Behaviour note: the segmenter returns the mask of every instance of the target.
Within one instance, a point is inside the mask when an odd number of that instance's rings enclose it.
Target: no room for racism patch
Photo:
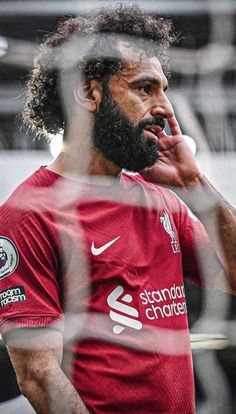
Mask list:
[[[15,302],[19,302],[26,301],[26,295],[25,290],[23,286],[16,286],[0,291],[0,307],[3,307],[7,305]]]

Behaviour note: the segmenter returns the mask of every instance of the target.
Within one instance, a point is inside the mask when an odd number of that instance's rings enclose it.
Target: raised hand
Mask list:
[[[172,135],[167,135],[163,130],[159,135],[159,156],[157,161],[153,167],[147,168],[141,171],[141,175],[146,179],[164,186],[171,187],[187,187],[192,185],[199,176],[200,172],[196,164],[195,158],[191,150],[185,141],[182,134],[178,123],[175,116],[168,119],[168,124]]]

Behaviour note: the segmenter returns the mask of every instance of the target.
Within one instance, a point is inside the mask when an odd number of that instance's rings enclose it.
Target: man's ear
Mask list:
[[[74,95],[75,101],[86,109],[91,112],[96,112],[99,108],[102,98],[102,87],[101,83],[100,83],[95,80],[89,80],[78,86],[74,91]]]

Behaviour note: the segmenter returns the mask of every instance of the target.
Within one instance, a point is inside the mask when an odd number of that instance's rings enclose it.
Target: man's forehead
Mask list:
[[[151,57],[146,54],[144,50],[142,50],[127,42],[123,42],[119,45],[119,49],[124,60],[124,71],[128,76],[128,74],[133,75],[143,72],[147,72],[153,75],[153,77],[156,74],[164,76],[163,72],[162,67],[160,62],[156,56]]]

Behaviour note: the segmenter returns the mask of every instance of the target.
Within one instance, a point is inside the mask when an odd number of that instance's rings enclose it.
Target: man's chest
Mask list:
[[[91,263],[103,263],[121,264],[127,267],[138,269],[159,265],[164,267],[181,262],[181,252],[177,229],[172,214],[164,208],[159,210],[151,210],[146,208],[129,206],[125,204],[119,204],[95,202],[84,206],[78,209],[78,220],[83,236],[86,253]]]
[[[143,324],[154,325],[169,325],[173,327],[174,320],[179,317],[185,326],[186,307],[182,273],[182,258],[177,231],[171,212],[166,210],[154,211],[142,208],[131,208],[126,205],[96,202],[98,203],[83,204],[77,211],[76,223],[70,229],[70,237],[78,241],[73,243],[77,265],[73,266],[74,277],[71,294],[81,296],[81,287],[86,288],[90,299],[85,301],[86,305],[93,313],[109,315],[109,323],[115,324],[109,328],[116,334],[120,334],[127,326],[133,330],[142,329]],[[81,274],[82,279],[86,278],[87,283],[81,282]],[[82,262],[87,269],[82,269],[81,264]],[[87,294],[82,296],[88,298]]]

